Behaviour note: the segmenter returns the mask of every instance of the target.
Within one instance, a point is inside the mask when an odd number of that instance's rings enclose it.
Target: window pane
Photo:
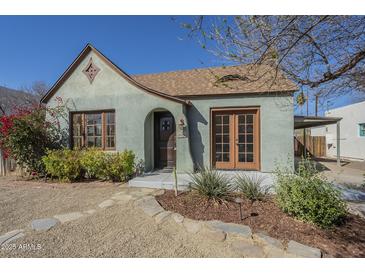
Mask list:
[[[365,137],[365,123],[361,124],[359,124],[359,134],[361,137]]]
[[[247,162],[253,162],[254,160],[253,154],[247,154]]]
[[[115,135],[115,126],[113,125],[108,125],[107,128],[107,135],[110,136],[111,136]]]
[[[222,154],[220,153],[216,153],[216,160],[217,162],[221,162],[222,160]]]
[[[95,135],[98,136],[102,136],[102,126],[100,125],[96,125],[95,128]]]
[[[110,112],[106,113],[106,123],[109,124],[114,124],[115,122],[115,113],[113,112]]]
[[[229,153],[225,153],[224,152],[222,161],[225,162],[229,162]]]
[[[223,144],[223,152],[229,152],[229,144]]]
[[[249,133],[253,133],[253,125],[247,125],[247,132]]]
[[[228,124],[229,122],[229,115],[224,115],[223,118],[223,122],[224,124]]]
[[[249,123],[253,123],[253,115],[246,115],[246,122]]]
[[[221,124],[222,122],[222,116],[216,115],[215,118],[215,123],[217,124]]]
[[[115,146],[115,137],[107,137],[107,140],[106,147],[110,148],[114,148]]]

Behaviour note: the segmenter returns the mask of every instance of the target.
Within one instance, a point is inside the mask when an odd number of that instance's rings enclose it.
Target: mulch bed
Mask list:
[[[252,206],[250,201],[242,197],[244,201],[242,205],[244,219],[240,221],[239,205],[233,201],[229,201],[224,203],[218,203],[200,196],[192,192],[184,192],[175,197],[173,191],[166,191],[165,194],[155,197],[164,209],[179,213],[186,217],[197,220],[219,220],[226,222],[248,225],[255,232],[264,232],[271,236],[282,240],[285,242],[292,240],[321,249],[327,256],[340,257],[365,257],[365,220],[355,215],[349,215],[342,225],[329,229],[321,229],[313,225],[301,222],[289,216],[281,211],[276,204],[272,197],[264,201],[255,201]]]

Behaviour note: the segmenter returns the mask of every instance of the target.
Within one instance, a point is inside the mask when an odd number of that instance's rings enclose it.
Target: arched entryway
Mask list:
[[[145,127],[145,164],[147,170],[162,170],[171,171],[176,165],[176,126],[175,119],[171,112],[165,109],[157,109],[150,112],[146,118]]]

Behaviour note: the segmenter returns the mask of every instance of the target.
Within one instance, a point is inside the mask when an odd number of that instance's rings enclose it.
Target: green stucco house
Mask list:
[[[70,147],[95,146],[107,151],[133,150],[138,158],[144,161],[146,171],[166,169],[176,166],[178,172],[192,171],[200,167],[210,167],[225,170],[253,170],[263,172],[272,172],[276,163],[293,164],[293,132],[294,128],[293,93],[298,88],[280,72],[273,72],[273,67],[262,65],[247,65],[198,69],[143,75],[129,75],[91,45],[88,44],[43,98],[42,102],[51,107],[56,105],[60,97],[66,103],[69,110],[68,119],[62,126],[69,128]]]

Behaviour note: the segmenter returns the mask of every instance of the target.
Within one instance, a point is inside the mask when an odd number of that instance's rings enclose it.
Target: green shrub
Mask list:
[[[197,191],[201,195],[208,197],[210,199],[224,200],[228,198],[234,189],[226,175],[218,171],[205,168],[200,171],[196,173],[189,173],[191,180],[189,186],[190,190]]]
[[[125,181],[129,179],[134,173],[135,171],[135,155],[132,151],[128,150],[124,150],[126,151],[120,152],[107,154],[106,159],[106,175],[107,179],[109,179],[113,181]]]
[[[304,221],[312,223],[324,228],[330,227],[340,222],[346,214],[346,206],[340,196],[340,192],[336,189],[316,172],[313,164],[309,163],[310,160],[302,160],[299,164],[298,171],[295,173],[290,173],[277,170],[276,173],[277,180],[275,188],[277,201],[279,206],[283,211]]]
[[[90,179],[106,179],[107,177],[107,160],[109,159],[106,154],[106,153],[96,148],[90,148],[88,149],[82,150],[80,157],[80,161],[83,169],[84,169],[86,177]]]
[[[117,181],[127,181],[135,172],[135,156],[133,152],[128,150],[121,152],[112,153],[104,152],[95,148],[89,148],[81,151],[65,149],[61,150],[51,150],[47,152],[47,155],[42,158],[44,164],[47,172],[51,177],[55,177],[64,181],[73,181],[83,177],[84,175],[88,178]]]
[[[251,176],[250,175],[238,173],[235,178],[235,184],[238,191],[245,195],[245,197],[251,200],[252,201],[265,199],[269,193],[270,187],[266,186],[263,186],[262,184],[266,177],[255,174]]]
[[[82,177],[82,168],[80,160],[80,150],[61,149],[63,150],[51,150],[47,151],[47,155],[42,157],[42,160],[45,166],[46,171],[51,177],[55,177],[63,181],[73,181],[78,179]]]

